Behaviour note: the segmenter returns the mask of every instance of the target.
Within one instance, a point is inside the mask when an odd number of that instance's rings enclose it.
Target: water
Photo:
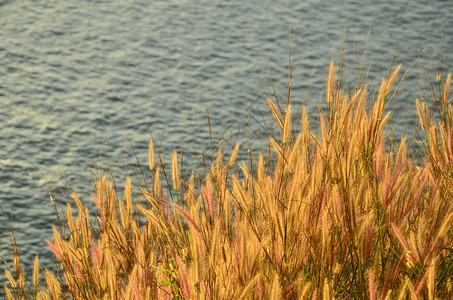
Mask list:
[[[120,178],[134,169],[126,166],[135,162],[128,140],[129,136],[140,159],[146,164],[147,146],[151,134],[157,142],[163,139],[162,150],[166,153],[184,143],[186,161],[197,167],[197,154],[202,147],[209,149],[206,109],[208,104],[215,140],[225,137],[246,146],[248,132],[252,132],[252,146],[259,148],[269,127],[269,116],[264,102],[265,96],[271,92],[267,64],[269,58],[276,87],[281,97],[285,96],[288,62],[288,34],[291,25],[291,48],[293,71],[292,99],[295,105],[301,104],[308,85],[311,89],[304,101],[313,115],[322,101],[328,62],[340,57],[345,28],[348,68],[354,69],[354,52],[364,48],[369,31],[366,64],[373,62],[372,75],[384,76],[392,56],[407,69],[423,47],[431,67],[440,66],[442,29],[444,33],[443,47],[448,51],[453,45],[453,7],[446,1],[358,1],[348,0],[339,4],[335,1],[143,1],[62,1],[0,0],[0,220],[1,256],[8,258],[8,220],[12,218],[17,240],[21,247],[24,261],[28,268],[36,253],[40,255],[42,265],[51,267],[53,259],[43,239],[52,237],[50,226],[56,221],[53,207],[49,199],[49,189],[62,202],[66,201],[68,183],[87,200],[93,189],[91,172],[95,162],[111,169]],[[412,133],[409,117],[415,121],[414,99],[420,96],[422,62],[412,69],[391,108],[395,110],[394,123],[397,135]],[[448,66],[453,57],[447,51],[444,62]],[[352,82],[354,77],[351,71],[345,74]],[[5,279],[1,271],[2,286]]]

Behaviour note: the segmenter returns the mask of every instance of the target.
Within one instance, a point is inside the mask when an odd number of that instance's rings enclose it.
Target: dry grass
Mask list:
[[[329,108],[320,118],[319,136],[310,130],[309,117],[302,107],[300,128],[292,128],[292,111],[289,101],[282,111],[272,98],[267,99],[271,111],[281,131],[281,138],[270,137],[271,154],[257,157],[252,169],[245,164],[236,161],[239,144],[228,158],[221,151],[205,176],[185,178],[179,174],[177,151],[173,153],[171,177],[174,201],[170,201],[162,186],[162,164],[156,164],[152,141],[149,151],[152,186],[134,189],[129,178],[125,182],[124,193],[119,196],[113,183],[104,178],[98,182],[92,200],[97,204],[97,212],[89,211],[74,192],[75,212],[68,203],[66,209],[65,224],[68,234],[54,227],[54,241],[46,241],[58,261],[58,273],[40,270],[36,258],[32,282],[26,283],[17,250],[14,256],[14,268],[5,272],[10,281],[4,287],[9,299],[301,299],[453,299],[453,146],[453,125],[452,108],[448,95],[450,76],[440,81],[441,119],[435,123],[425,103],[416,102],[420,123],[425,136],[426,157],[419,164],[408,158],[405,140],[392,152],[386,150],[387,139],[383,131],[390,114],[385,111],[389,94],[399,74],[400,67],[390,72],[388,78],[383,79],[378,94],[371,100],[366,84],[351,93],[341,92],[333,63],[328,72],[326,100]]]

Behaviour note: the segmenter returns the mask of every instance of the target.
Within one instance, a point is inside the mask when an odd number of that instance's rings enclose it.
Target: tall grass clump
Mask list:
[[[383,79],[376,93],[370,93],[366,84],[352,91],[343,91],[341,77],[332,63],[329,68],[326,89],[327,111],[320,115],[318,131],[312,131],[305,107],[301,109],[299,126],[294,126],[293,117],[294,113],[288,96],[285,106],[281,108],[276,99],[268,98],[267,103],[281,134],[269,137],[270,153],[261,153],[251,165],[236,160],[239,144],[228,157],[219,149],[216,159],[203,176],[181,176],[179,162],[181,153],[173,152],[171,171],[166,172],[161,161],[157,164],[153,141],[149,147],[149,166],[152,176],[147,183],[134,184],[127,178],[122,189],[106,177],[99,180],[91,199],[80,199],[76,193],[71,194],[76,206],[67,205],[62,229],[53,226],[54,236],[53,241],[46,241],[58,261],[57,272],[40,269],[36,258],[32,282],[26,283],[17,253],[14,258],[14,268],[5,270],[9,281],[4,287],[9,299],[319,299],[453,299],[453,116],[448,94],[451,75],[440,81],[440,121],[435,121],[425,102],[416,101],[426,155],[417,161],[410,158],[404,138],[398,146],[390,147],[385,128],[390,115],[386,108],[400,72],[400,66],[389,71],[388,77]],[[95,201],[96,211],[87,210],[86,201]]]

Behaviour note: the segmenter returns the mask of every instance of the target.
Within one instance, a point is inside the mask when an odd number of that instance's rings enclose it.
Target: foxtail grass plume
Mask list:
[[[442,113],[435,116],[425,98],[416,101],[424,154],[414,160],[404,137],[398,146],[390,137],[386,126],[392,112],[386,112],[389,91],[394,87],[395,94],[402,82],[395,84],[401,66],[390,72],[376,91],[369,92],[366,81],[349,90],[341,78],[343,72],[330,63],[326,85],[327,109],[319,115],[317,129],[311,129],[309,112],[303,106],[296,126],[292,119],[292,106],[288,101],[283,109],[278,106],[278,97],[265,99],[279,132],[269,137],[267,148],[255,156],[251,150],[247,161],[238,161],[240,145],[235,146],[229,158],[221,145],[209,164],[185,178],[178,168],[178,151],[171,152],[171,171],[167,171],[159,153],[159,164],[155,165],[153,140],[149,142],[148,157],[152,178],[127,176],[123,186],[106,176],[98,178],[92,198],[73,191],[71,201],[57,209],[60,224],[52,226],[54,238],[45,242],[55,257],[56,271],[41,268],[36,256],[31,279],[27,278],[17,245],[13,238],[12,264],[6,264],[4,288],[7,299],[287,299],[453,299],[453,267],[451,263],[453,238],[453,182],[452,161],[453,119],[447,97],[451,77],[438,82],[443,108]]]
[[[153,140],[151,139],[149,143],[148,155],[149,167],[152,170],[154,170],[155,165],[154,164],[154,149]]]

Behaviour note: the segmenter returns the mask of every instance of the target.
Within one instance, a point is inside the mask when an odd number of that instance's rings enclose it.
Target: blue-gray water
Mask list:
[[[195,160],[196,154],[202,147],[210,149],[205,106],[209,103],[210,119],[216,135],[215,140],[232,134],[232,142],[241,142],[245,150],[248,131],[252,133],[253,147],[259,147],[269,127],[264,95],[270,93],[267,56],[280,98],[285,96],[288,62],[288,33],[291,25],[293,80],[292,100],[296,105],[301,103],[308,85],[310,89],[305,102],[313,116],[322,100],[328,62],[340,56],[345,29],[348,68],[353,71],[354,52],[363,49],[370,31],[365,67],[373,60],[371,75],[384,76],[393,55],[405,71],[423,48],[433,71],[440,62],[441,45],[445,47],[445,65],[451,63],[452,55],[447,52],[453,47],[453,7],[449,1],[257,1],[174,1],[114,0],[110,1],[66,0],[41,1],[23,0],[0,0],[0,255],[8,258],[8,220],[11,213],[17,241],[23,253],[24,262],[29,266],[35,254],[40,254],[42,266],[51,266],[52,258],[44,240],[51,237],[51,224],[56,220],[49,196],[49,189],[63,202],[68,186],[63,177],[87,199],[93,188],[90,171],[94,168],[94,161],[112,169],[121,179],[126,172],[126,164],[135,162],[127,136],[131,139],[140,159],[146,164],[147,148],[151,132],[156,141],[160,141],[164,127],[163,152],[180,147],[183,139],[186,160]],[[392,105],[397,135],[413,132],[408,117],[416,121],[413,106],[415,98],[420,96],[422,60],[412,69]],[[351,72],[346,75],[352,82],[355,76]],[[2,286],[5,281],[2,270],[0,277]]]

